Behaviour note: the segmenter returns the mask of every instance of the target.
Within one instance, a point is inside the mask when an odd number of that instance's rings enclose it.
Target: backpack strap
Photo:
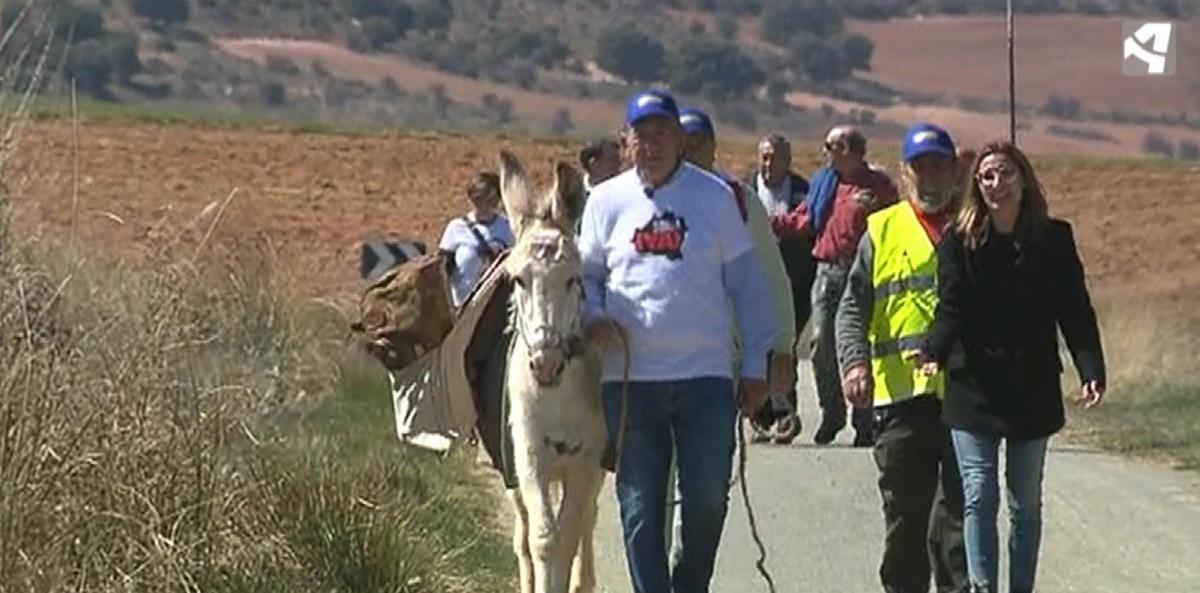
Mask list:
[[[461,217],[461,219],[467,226],[477,243],[479,248],[491,258],[494,259],[498,254],[486,240],[476,227],[476,223],[466,216]]]

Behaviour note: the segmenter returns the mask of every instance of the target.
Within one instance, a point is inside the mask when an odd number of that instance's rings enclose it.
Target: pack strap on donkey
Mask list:
[[[411,364],[390,372],[397,435],[404,443],[444,454],[459,440],[476,430],[495,469],[500,473],[507,489],[517,486],[508,421],[509,404],[505,388],[505,375],[508,353],[515,337],[510,330],[508,301],[512,290],[511,281],[504,275],[502,265],[508,253],[503,251],[483,274],[479,283],[463,305],[458,318],[440,346],[433,348]],[[626,358],[622,408],[617,442],[611,444],[603,462],[611,472],[617,465],[623,443],[628,387],[628,346],[623,344]]]
[[[476,385],[480,379],[478,360],[481,346],[478,334],[495,334],[487,328],[496,324],[492,321],[480,325],[495,308],[493,300],[503,307],[508,291],[505,278],[499,271],[503,253],[486,272],[462,308],[457,319],[440,345],[426,352],[412,364],[390,371],[397,437],[403,442],[422,448],[444,453],[459,439],[470,435],[481,420],[481,407],[476,394]]]

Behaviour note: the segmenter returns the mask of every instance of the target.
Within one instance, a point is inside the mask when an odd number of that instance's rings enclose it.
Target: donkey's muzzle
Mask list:
[[[563,340],[555,333],[550,331],[546,328],[540,328],[534,332],[536,339],[530,348],[530,368],[535,379],[541,386],[549,386],[557,383],[566,365],[567,357],[563,348]]]
[[[559,348],[537,348],[530,358],[530,368],[535,379],[539,385],[548,386],[557,384],[566,366],[566,359]]]

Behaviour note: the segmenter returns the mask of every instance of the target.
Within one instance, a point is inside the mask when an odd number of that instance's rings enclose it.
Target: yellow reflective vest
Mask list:
[[[914,361],[906,357],[918,350],[932,323],[937,300],[937,260],[935,247],[918,218],[913,206],[905,200],[869,216],[867,223],[873,250],[872,280],[874,300],[868,331],[871,354],[875,405],[881,406],[909,399],[917,395],[934,394],[941,398],[943,390],[943,376],[927,377],[920,373]]]

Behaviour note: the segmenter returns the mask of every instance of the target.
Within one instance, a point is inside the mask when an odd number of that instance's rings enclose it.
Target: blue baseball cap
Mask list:
[[[931,123],[919,122],[909,127],[905,132],[902,150],[902,161],[910,162],[920,156],[926,154],[939,154],[951,158],[956,158],[957,154],[955,146],[948,132],[944,129]]]
[[[649,117],[658,116],[666,117],[672,120],[678,120],[680,116],[675,100],[668,91],[658,89],[647,89],[639,92],[630,97],[627,104],[625,121],[626,125],[633,125],[638,122]]]
[[[679,121],[686,134],[696,134],[703,133],[715,138],[715,128],[709,116],[697,108],[685,106],[679,109]]]

